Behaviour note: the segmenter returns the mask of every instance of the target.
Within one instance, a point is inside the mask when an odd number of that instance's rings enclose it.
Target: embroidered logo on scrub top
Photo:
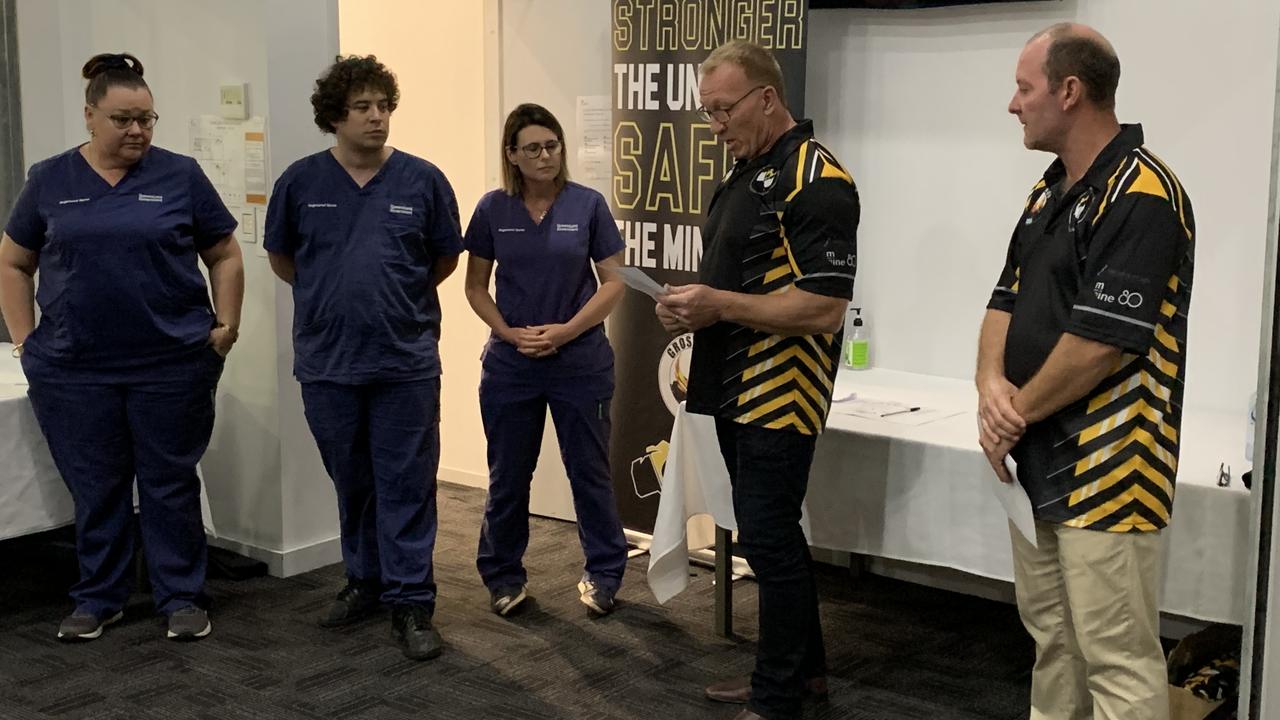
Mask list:
[[[763,194],[769,191],[775,185],[778,175],[777,170],[772,167],[768,167],[761,170],[755,177],[750,186],[751,191],[757,194]]]
[[[558,223],[554,226],[556,231],[569,232],[573,232],[578,231],[579,227],[578,224],[564,224]]]
[[[89,202],[92,198],[85,197],[81,198],[67,199],[58,201],[58,205],[62,205],[75,204]]]
[[[336,208],[339,206],[335,203],[309,203],[305,206],[308,208]]]
[[[163,201],[163,196],[159,195],[142,194],[140,193],[137,197],[138,201],[143,202],[147,202],[158,203]]]
[[[526,231],[523,228],[510,227],[512,228],[499,228],[496,230],[500,233],[505,233],[518,232],[522,233]]]
[[[389,211],[394,214],[407,215],[413,215],[413,209],[411,206],[407,206],[394,204],[390,204]]]

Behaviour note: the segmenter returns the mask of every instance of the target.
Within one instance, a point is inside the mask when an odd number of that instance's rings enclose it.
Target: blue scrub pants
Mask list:
[[[529,539],[528,514],[531,482],[539,454],[548,406],[551,413],[573,496],[580,541],[585,557],[585,575],[602,588],[614,593],[619,588],[627,561],[627,545],[615,502],[608,455],[611,393],[591,392],[590,387],[604,384],[581,378],[549,379],[526,377],[512,383],[486,373],[480,385],[480,406],[487,442],[490,483],[476,565],[485,584],[491,591],[503,586],[526,584],[528,575],[522,561]]]
[[[382,588],[381,599],[386,603],[423,605],[433,612],[436,598],[432,559],[437,530],[436,482],[439,457],[439,402],[440,382],[438,377],[424,380],[349,385],[327,382],[309,382],[301,384],[305,414],[325,466],[337,490],[342,551],[348,576],[352,581]]]
[[[29,379],[28,395],[52,456],[74,500],[80,579],[69,592],[78,609],[104,618],[124,608],[131,591],[131,566],[135,551],[133,488],[136,476],[141,537],[157,610],[166,615],[187,606],[209,606],[204,590],[208,550],[200,509],[200,485],[196,468],[210,441],[214,420],[214,392],[224,361],[210,348],[182,368],[185,379],[123,382],[91,382],[92,372],[76,371],[75,376],[28,355],[22,360]],[[158,376],[173,377],[172,367]]]

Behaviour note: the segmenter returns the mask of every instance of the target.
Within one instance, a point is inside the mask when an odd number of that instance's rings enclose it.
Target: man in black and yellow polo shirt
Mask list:
[[[978,370],[980,443],[999,478],[1011,482],[1003,461],[1010,454],[1036,514],[1036,546],[1012,530],[1017,602],[1023,622],[1037,644],[1031,698],[1031,719],[1167,719],[1166,670],[1157,629],[1161,532],[1170,520],[1178,455],[1194,245],[1194,221],[1189,198],[1169,167],[1144,146],[1141,126],[1118,124],[1113,106],[1120,68],[1113,48],[1096,30],[1064,23],[1037,34],[1023,49],[1016,71],[1017,89],[1008,109],[1023,122],[1025,146],[1059,156],[1028,196],[981,330]]]
[[[696,331],[686,405],[690,412],[713,415],[731,480],[739,543],[758,580],[760,633],[754,676],[718,683],[706,689],[709,699],[749,704],[737,718],[798,718],[803,694],[826,694],[825,659],[810,553],[799,523],[816,439],[827,418],[838,360],[843,320],[854,282],[859,202],[852,178],[814,138],[810,121],[797,123],[787,110],[780,67],[766,49],[736,41],[716,49],[700,67],[701,112],[736,160],[713,197],[705,229],[699,284],[677,287],[661,298],[656,312],[669,332]]]

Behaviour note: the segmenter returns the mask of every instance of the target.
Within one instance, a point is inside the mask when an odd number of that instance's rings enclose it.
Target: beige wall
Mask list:
[[[488,159],[485,137],[485,3],[472,0],[343,0],[339,5],[340,50],[345,54],[374,54],[397,74],[402,98],[393,119],[390,142],[395,147],[433,162],[447,175],[457,195],[464,228],[477,201],[487,189]],[[488,485],[484,437],[478,411],[479,356],[487,335],[487,327],[475,317],[463,295],[463,266],[439,288],[443,317],[441,351],[444,374],[442,381],[442,445],[440,479],[478,486]]]

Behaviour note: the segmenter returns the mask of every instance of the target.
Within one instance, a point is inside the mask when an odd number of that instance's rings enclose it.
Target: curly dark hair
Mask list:
[[[363,56],[337,56],[334,63],[317,79],[311,101],[313,107],[315,124],[324,133],[334,133],[334,124],[347,118],[347,103],[351,95],[368,90],[381,91],[386,95],[392,112],[398,104],[399,90],[395,75],[373,55]]]

